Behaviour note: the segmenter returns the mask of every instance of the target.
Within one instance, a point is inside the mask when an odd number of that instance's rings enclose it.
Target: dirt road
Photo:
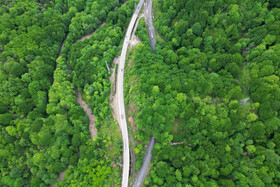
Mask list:
[[[91,136],[91,140],[93,140],[96,135],[97,137],[97,130],[95,127],[95,117],[92,113],[92,112],[91,108],[88,107],[85,101],[82,100],[82,95],[80,91],[76,88],[75,87],[75,91],[77,95],[76,100],[81,106],[84,110],[87,116],[88,116],[90,121],[89,125],[89,129]],[[57,183],[64,180],[65,172],[67,169],[66,170],[60,173],[59,172],[59,176],[56,182]],[[77,40],[76,42],[78,41],[82,41],[87,38],[90,38],[94,33],[94,32],[90,34],[82,37],[82,38]],[[59,57],[60,57],[62,52],[63,46],[64,48],[64,43],[68,35],[69,34],[67,34],[65,39],[62,44],[60,50],[58,58]],[[55,187],[55,184],[51,185],[48,186],[50,187]],[[106,24],[104,23],[99,26]],[[71,72],[72,72],[71,68],[70,71]],[[68,68],[70,68],[69,65]]]
[[[92,142],[95,136],[96,138],[97,134],[97,130],[95,126],[95,117],[92,113],[92,109],[88,107],[85,101],[83,100],[82,99],[82,95],[76,87],[75,90],[77,95],[76,100],[84,110],[86,114],[89,118],[89,129],[91,136],[91,138]]]

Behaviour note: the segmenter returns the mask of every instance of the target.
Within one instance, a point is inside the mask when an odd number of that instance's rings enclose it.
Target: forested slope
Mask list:
[[[135,136],[137,140],[141,140],[148,135],[154,135],[158,141],[153,151],[152,170],[144,185],[148,186],[278,186],[280,182],[279,131],[280,120],[279,115],[280,90],[279,76],[280,48],[280,4],[276,1],[256,1],[220,0],[214,1],[174,0],[154,0],[155,26],[158,32],[156,50],[154,55],[149,46],[149,41],[144,22],[140,23],[138,34],[143,42],[131,54],[132,65],[127,67],[126,90],[126,98],[127,104],[133,103],[137,106],[136,123],[139,130]],[[183,144],[172,145],[171,142],[182,142]]]
[[[102,186],[120,185],[120,168],[116,163],[120,161],[120,154],[121,138],[117,128],[117,124],[113,121],[109,107],[110,82],[108,78],[108,73],[105,68],[104,59],[110,64],[119,51],[124,32],[134,8],[134,1],[130,1],[119,9],[123,1],[108,0],[48,1],[1,1],[0,16],[0,123],[1,130],[0,139],[0,168],[1,172],[0,185],[17,186],[45,186],[56,183],[59,173],[69,168],[66,172],[65,180],[57,186],[80,185]],[[74,88],[79,89],[96,116],[97,127],[100,132],[95,140],[91,141],[88,126],[89,120],[82,108],[76,101],[76,94]],[[107,22],[91,39],[74,44],[79,38],[96,30],[102,22]],[[60,47],[65,39],[65,44],[59,58]]]

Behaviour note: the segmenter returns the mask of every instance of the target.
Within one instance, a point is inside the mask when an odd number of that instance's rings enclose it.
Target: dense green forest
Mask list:
[[[128,118],[135,122],[129,129],[135,144],[131,150],[136,157],[134,165],[136,171],[140,169],[145,150],[145,145],[152,134],[158,142],[152,152],[153,156],[150,172],[143,186],[280,186],[280,70],[280,2],[276,0],[153,0],[154,23],[156,30],[156,46],[155,53],[151,51],[147,24],[141,18],[136,33],[142,41],[128,54],[125,72],[125,99]],[[129,22],[138,0],[18,0],[12,1],[0,0],[0,172],[0,186],[18,187],[23,186],[41,187],[51,185],[62,186],[121,186],[122,140],[118,126],[112,115],[109,98],[112,86],[109,78],[113,73],[107,71],[106,63],[113,68],[113,59],[120,55],[122,43]],[[77,101],[77,92],[82,93],[82,97],[95,116],[95,122],[98,133],[92,142],[89,128],[89,119],[84,110]],[[92,34],[89,39],[78,41],[87,34]],[[58,175],[65,171],[64,180],[59,180]]]
[[[280,186],[280,180],[280,106],[280,84],[279,80],[280,44],[280,1],[250,0],[209,0],[205,1],[185,0],[154,0],[153,10],[155,15],[154,23],[157,31],[156,37],[157,41],[155,55],[150,48],[147,27],[144,21],[140,21],[137,33],[143,42],[131,51],[129,59],[132,63],[126,66],[125,90],[127,107],[135,105],[137,109],[132,115],[139,130],[133,135],[136,140],[141,141],[148,135],[153,135],[158,141],[152,153],[153,157],[150,174],[145,182],[145,186]]]
[[[105,60],[110,64],[115,56],[120,52],[122,39],[134,8],[134,1],[130,1],[122,5],[123,1],[109,0],[88,0],[68,1],[64,0],[46,1],[38,1],[25,0],[21,1],[1,1],[0,14],[0,85],[0,126],[1,130],[0,139],[0,168],[1,172],[0,185],[15,186],[47,186],[56,182],[60,172],[66,171],[64,181],[55,185],[60,186],[104,186],[120,185],[121,169],[116,163],[120,162],[122,141],[117,126],[112,117],[109,105],[109,97],[111,86],[105,64]],[[88,125],[89,120],[83,109],[76,101],[76,95],[75,88],[81,91],[84,99],[95,115],[98,135],[92,142]],[[97,30],[89,40],[75,42],[83,36]],[[106,23],[100,28],[101,23]]]

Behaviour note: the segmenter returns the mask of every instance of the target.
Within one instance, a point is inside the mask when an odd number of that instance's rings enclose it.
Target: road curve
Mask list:
[[[140,170],[139,171],[136,182],[135,183],[133,187],[138,187],[142,186],[143,182],[145,178],[145,176],[147,173],[147,169],[149,166],[151,159],[152,155],[151,152],[155,144],[155,138],[152,136],[151,136],[146,153],[145,152],[145,156],[143,160],[143,163]]]
[[[129,24],[125,37],[122,48],[121,56],[120,61],[118,65],[117,80],[117,87],[116,89],[117,93],[117,97],[118,107],[120,114],[120,120],[119,120],[121,131],[122,129],[123,149],[123,164],[122,183],[122,187],[127,187],[128,185],[130,161],[129,152],[129,145],[128,134],[126,118],[125,110],[124,97],[123,89],[124,71],[125,60],[129,42],[133,28],[141,8],[143,4],[144,0],[140,0],[132,17]]]

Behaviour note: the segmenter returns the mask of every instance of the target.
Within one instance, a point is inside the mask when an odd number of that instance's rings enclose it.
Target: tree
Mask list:
[[[211,51],[213,51],[213,46],[212,48],[213,41],[213,37],[211,36],[207,36],[204,40],[204,49],[206,52]]]
[[[202,38],[198,37],[193,41],[193,46],[197,48],[199,48],[203,40]]]
[[[42,165],[42,164],[45,160],[43,154],[38,152],[39,153],[34,154],[33,159],[33,161],[34,165],[38,166],[38,167]]]
[[[273,74],[275,70],[273,65],[264,65],[261,69],[259,75],[262,76],[268,76]]]
[[[76,132],[73,136],[72,141],[72,145],[77,147],[80,146],[81,142],[80,141],[80,135],[77,133]]]
[[[188,22],[184,20],[180,20],[175,26],[175,32],[179,35],[181,35],[187,30],[188,26]]]
[[[238,5],[234,4],[232,5],[230,5],[228,9],[229,11],[229,13],[230,19],[232,23],[236,23],[238,22],[240,17],[239,12],[238,14],[239,9]]]
[[[219,182],[220,185],[223,186],[234,187],[235,185],[233,181],[229,179],[220,179]]]
[[[5,71],[9,73],[15,75],[13,76],[18,76],[18,77],[24,74],[26,71],[25,67],[21,64],[17,62],[13,61],[9,61],[5,63],[3,67]]]
[[[11,178],[15,179],[20,177],[22,175],[20,170],[17,168],[13,168],[10,172],[9,174]]]
[[[278,7],[279,8],[280,7],[280,3],[276,0],[269,0],[269,7],[271,8]]]
[[[153,86],[152,93],[154,96],[158,96],[160,92],[159,89],[159,87],[157,86]]]
[[[161,161],[157,163],[157,167],[156,171],[158,176],[162,178],[166,178],[170,173],[170,166],[165,162]]]
[[[273,110],[270,105],[270,102],[266,102],[261,104],[260,103],[259,112],[260,119],[264,120],[272,118],[275,116],[276,116],[276,112],[274,111]]]
[[[237,43],[233,45],[230,51],[231,51],[232,54],[240,54],[242,47],[241,43]]]
[[[276,117],[274,117],[270,119],[266,121],[265,120],[266,131],[268,135],[272,134],[272,133],[277,131],[279,129],[280,123],[280,119]]]
[[[10,152],[8,150],[4,149],[0,149],[0,160],[4,161],[8,159],[10,155]]]
[[[235,86],[234,88],[229,91],[228,96],[229,98],[238,99],[240,98],[242,92],[242,88],[241,90],[240,86]]]
[[[254,138],[254,139],[258,141],[258,140],[265,141],[265,125],[260,121],[253,123],[250,128],[249,131],[250,136]]]
[[[247,146],[246,147],[246,148],[248,152],[248,153],[253,154],[256,150],[255,146],[253,145],[249,145]]]
[[[180,171],[180,170],[177,169],[175,172],[176,177],[178,181],[182,181],[182,175]]]
[[[7,125],[6,130],[10,136],[16,136],[17,135],[17,131],[15,127],[13,126],[8,126]]]
[[[257,114],[251,113],[246,116],[248,117],[246,117],[248,122],[252,122],[257,120],[258,118],[258,116],[256,115]]]
[[[179,93],[178,95],[177,93],[176,100],[179,101],[181,103],[186,101],[187,100],[187,96],[183,93]]]
[[[265,38],[264,41],[265,41],[267,45],[272,45],[276,39],[276,37],[277,36],[268,34]]]
[[[202,33],[202,27],[200,23],[198,22],[196,22],[196,24],[195,22],[191,28],[193,33],[197,35],[198,36],[200,36]]]
[[[238,77],[240,75],[241,71],[239,66],[235,63],[230,63],[226,65],[225,68],[225,69],[231,73],[233,77]]]
[[[192,171],[191,172],[191,168],[189,166],[185,166],[184,168],[183,166],[183,176],[186,178],[190,176]]]
[[[5,125],[11,124],[10,123],[13,119],[13,114],[9,113],[4,113],[6,114],[0,114],[0,124]]]

